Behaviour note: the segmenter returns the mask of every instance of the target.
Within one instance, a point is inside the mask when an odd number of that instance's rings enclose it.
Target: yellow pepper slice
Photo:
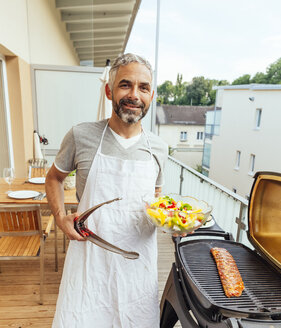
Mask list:
[[[156,210],[154,209],[148,208],[147,210],[147,214],[152,217],[157,219],[161,219],[160,213]]]
[[[153,218],[157,219],[161,225],[164,225],[166,217],[167,216],[163,213],[162,209],[158,208],[159,209],[153,209],[149,208],[145,211],[147,211],[147,214]]]
[[[160,216],[161,224],[162,225],[164,225],[166,219],[166,215],[164,214],[162,209],[160,208],[157,209],[157,210]]]

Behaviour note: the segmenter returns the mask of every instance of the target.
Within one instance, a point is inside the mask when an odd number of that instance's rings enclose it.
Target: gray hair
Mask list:
[[[112,91],[117,72],[120,66],[125,66],[131,63],[138,63],[142,64],[146,67],[147,67],[150,72],[152,78],[153,72],[153,71],[150,63],[144,58],[135,54],[129,53],[126,54],[120,54],[114,61],[109,72],[109,78],[108,83],[109,87]]]

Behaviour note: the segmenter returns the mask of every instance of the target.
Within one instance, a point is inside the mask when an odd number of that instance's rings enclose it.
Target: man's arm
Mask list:
[[[84,238],[77,233],[74,228],[74,219],[77,215],[77,213],[69,214],[71,215],[66,215],[64,204],[64,192],[63,181],[68,174],[60,172],[53,164],[51,168],[48,172],[45,185],[47,198],[52,212],[55,218],[57,226],[67,235],[70,240],[75,240],[84,241]]]

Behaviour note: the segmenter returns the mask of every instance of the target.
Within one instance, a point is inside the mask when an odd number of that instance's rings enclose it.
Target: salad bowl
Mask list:
[[[205,224],[211,217],[212,207],[206,202],[190,196],[183,196],[176,194],[170,194],[152,198],[144,197],[145,213],[149,222],[167,233],[180,235],[183,234],[191,233]]]

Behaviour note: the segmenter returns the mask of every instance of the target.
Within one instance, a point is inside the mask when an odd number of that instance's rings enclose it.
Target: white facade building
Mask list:
[[[157,125],[156,132],[169,146],[171,155],[183,163],[195,169],[196,169],[198,165],[201,165],[203,152],[204,140],[204,132],[206,116],[206,112],[213,109],[213,107],[205,106],[187,106],[165,105],[157,106],[157,114],[156,123]]]
[[[210,143],[209,174],[209,178],[214,180],[244,197],[249,195],[251,186],[253,182],[253,175],[258,171],[281,171],[281,154],[280,150],[281,138],[280,126],[281,118],[281,85],[267,85],[249,84],[251,85],[229,86],[221,86],[217,88],[216,106],[221,108],[220,130],[219,135],[213,135]]]

